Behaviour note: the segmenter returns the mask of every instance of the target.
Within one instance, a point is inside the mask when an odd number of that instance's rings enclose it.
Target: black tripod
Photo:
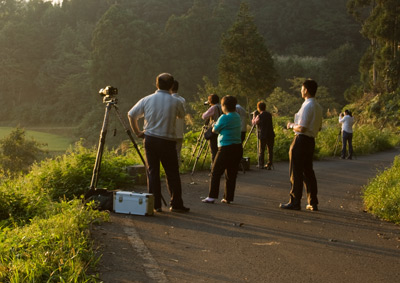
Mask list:
[[[116,112],[118,118],[125,130],[127,134],[143,163],[146,169],[146,173],[148,176],[148,167],[139,149],[137,144],[134,139],[130,130],[125,123],[118,109],[117,102],[119,101],[112,95],[106,95],[103,99],[103,101],[106,105],[104,118],[102,128],[100,134],[99,144],[95,163],[94,167],[90,186],[90,190],[85,194],[85,199],[96,194],[97,192],[101,195],[103,190],[96,189],[99,175],[101,164],[105,143],[106,134],[109,121],[109,114],[112,108],[114,108]],[[166,207],[167,203],[161,195],[161,199]]]
[[[335,143],[335,147],[333,157],[335,157],[338,145],[339,145],[341,138],[341,129],[340,129]]]
[[[205,147],[206,149],[206,153],[205,153],[203,162],[203,166],[208,153],[208,148],[206,148],[207,143],[207,141],[204,136],[204,133],[207,131],[208,127],[209,126],[205,125],[202,128],[202,130],[197,140],[197,142],[194,150],[189,164],[190,164],[193,158],[196,155],[196,157],[195,161],[194,162],[192,170],[191,175],[193,175],[198,161],[200,158]],[[196,154],[196,150],[197,152],[197,156]]]

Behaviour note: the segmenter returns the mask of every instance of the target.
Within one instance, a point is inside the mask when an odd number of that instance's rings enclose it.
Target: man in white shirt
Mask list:
[[[182,197],[182,193],[176,147],[176,122],[177,118],[183,118],[185,114],[184,108],[182,102],[169,94],[174,82],[173,75],[167,73],[163,73],[157,76],[156,81],[157,91],[154,93],[143,98],[136,103],[128,113],[128,117],[130,122],[131,127],[137,136],[144,139],[144,146],[148,169],[148,191],[154,195],[154,209],[158,212],[162,212],[161,205],[160,161],[162,164],[166,173],[167,185],[171,198],[170,201],[170,210],[176,212],[188,212],[189,208],[184,207]],[[138,121],[141,117],[144,117],[144,124],[143,131],[139,130]]]
[[[287,204],[280,204],[281,209],[301,210],[301,201],[303,190],[303,183],[305,184],[307,195],[308,204],[305,209],[314,211],[318,210],[317,183],[313,167],[313,157],[315,146],[315,139],[322,126],[322,109],[316,100],[315,97],[318,86],[314,80],[306,80],[302,86],[301,92],[302,96],[305,100],[295,118],[294,123],[287,123],[287,129],[293,129],[295,136],[290,148],[289,154],[290,164],[289,168],[291,185],[290,200]]]
[[[354,123],[354,119],[350,111],[349,110],[345,110],[344,115],[342,112],[339,117],[339,121],[342,125],[342,144],[341,159],[345,159],[346,152],[346,148],[347,142],[349,145],[349,154],[347,158],[351,160],[352,159],[353,151],[352,140],[353,136],[353,132],[352,128]]]

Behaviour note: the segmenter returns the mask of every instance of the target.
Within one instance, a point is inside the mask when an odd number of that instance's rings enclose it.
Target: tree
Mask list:
[[[361,58],[358,52],[353,45],[349,44],[344,44],[338,48],[333,51],[329,52],[326,57],[326,61],[323,62],[322,66],[324,74],[323,83],[325,85],[329,88],[330,92],[337,102],[343,105],[345,104],[345,100],[344,93],[346,89],[355,84],[359,81],[359,77],[358,66]],[[345,61],[345,67],[343,64]]]
[[[371,90],[375,92],[380,92],[385,91],[389,92],[393,91],[400,86],[400,50],[399,46],[400,42],[400,2],[397,0],[349,0],[347,4],[349,12],[362,24],[362,34],[370,40],[370,47],[365,54],[361,63],[360,68],[363,72],[362,77],[366,90]]]
[[[46,151],[40,149],[47,144],[40,143],[36,141],[32,138],[31,140],[26,139],[25,129],[17,128],[11,132],[8,136],[0,140],[0,169],[5,175],[10,176],[15,176],[21,173],[27,173],[30,167],[34,162],[40,158],[40,155]]]
[[[219,83],[221,87],[225,89],[233,95],[246,98],[248,103],[255,104],[259,98],[267,96],[270,91],[274,88],[277,76],[276,71],[273,65],[273,60],[265,44],[264,38],[260,35],[252,17],[249,12],[248,4],[242,3],[239,10],[236,20],[232,26],[222,38],[222,46],[223,52],[218,66],[219,72]]]

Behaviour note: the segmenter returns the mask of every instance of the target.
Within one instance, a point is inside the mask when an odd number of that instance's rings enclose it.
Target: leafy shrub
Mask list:
[[[0,170],[4,172],[4,174],[10,177],[14,177],[21,173],[27,173],[33,163],[41,157],[45,151],[40,148],[46,145],[39,143],[33,139],[30,140],[25,138],[25,130],[17,127],[16,129],[11,132],[8,136],[0,140]]]
[[[363,192],[363,198],[366,209],[375,215],[385,220],[400,224],[400,189],[399,191],[400,183],[400,156],[397,156],[394,161],[392,167],[380,173],[365,186]]]
[[[88,149],[77,143],[75,147],[65,154],[57,157],[53,159],[49,159],[33,166],[31,172],[25,177],[35,188],[40,188],[50,195],[53,200],[57,200],[61,198],[71,199],[77,196],[84,194],[90,186],[93,169],[95,163],[96,153],[94,149]],[[98,183],[98,187],[112,189],[121,188],[125,186],[131,186],[133,182],[126,172],[125,167],[133,164],[134,161],[127,156],[118,155],[114,152],[104,149]]]

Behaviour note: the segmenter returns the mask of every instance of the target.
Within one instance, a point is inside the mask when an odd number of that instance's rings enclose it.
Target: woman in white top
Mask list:
[[[346,146],[348,142],[349,148],[349,154],[346,159],[352,159],[353,149],[352,143],[353,133],[352,127],[354,123],[354,118],[353,118],[351,113],[349,110],[345,110],[345,112],[340,114],[339,119],[339,123],[343,124],[342,125],[342,145],[341,158],[345,160],[346,150]]]

